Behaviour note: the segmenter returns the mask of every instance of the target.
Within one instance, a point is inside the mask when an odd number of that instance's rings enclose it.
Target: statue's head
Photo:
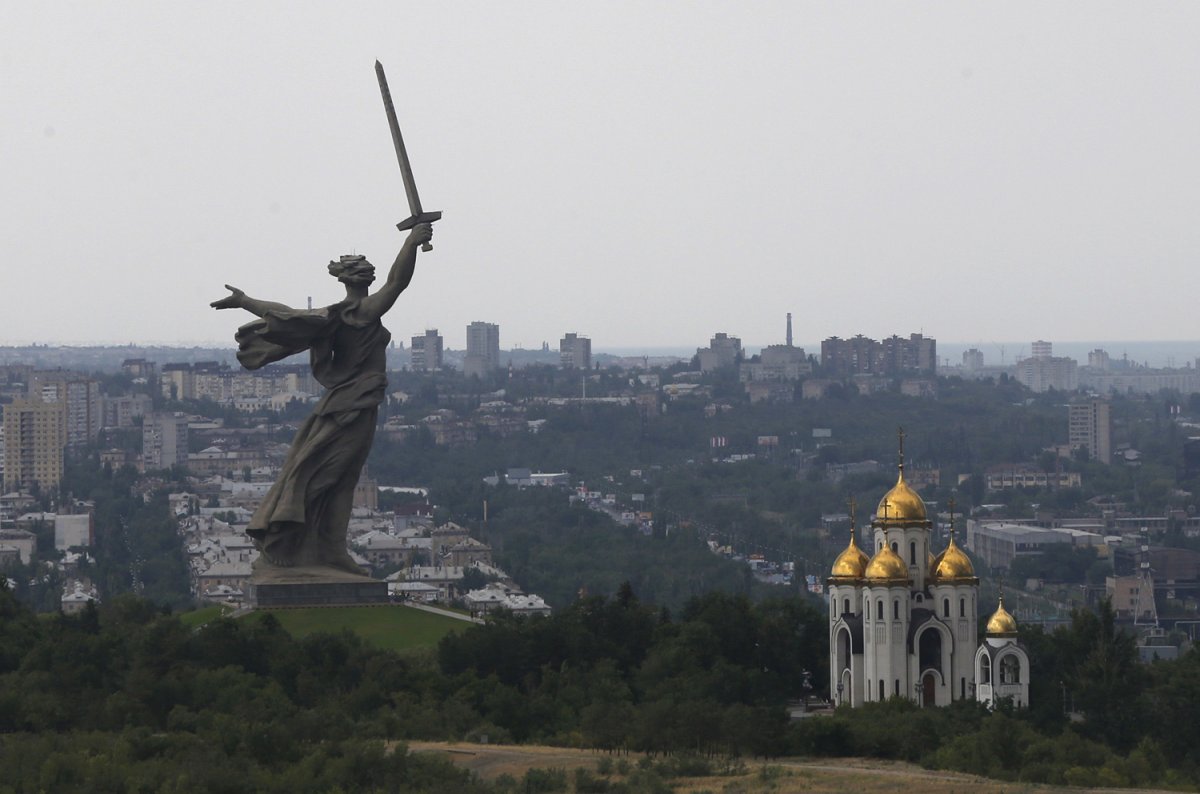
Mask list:
[[[331,261],[328,266],[328,272],[344,284],[361,284],[370,285],[374,280],[375,267],[362,255],[343,255],[336,261]]]

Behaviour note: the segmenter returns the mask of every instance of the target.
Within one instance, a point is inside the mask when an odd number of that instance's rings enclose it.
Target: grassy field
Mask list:
[[[366,606],[362,607],[336,607],[270,610],[270,612],[290,634],[299,638],[318,632],[337,632],[348,629],[375,646],[389,650],[401,651],[434,646],[446,634],[463,630],[472,624],[463,621],[403,606]],[[253,612],[246,616],[246,620],[260,619],[264,612]]]
[[[681,794],[708,792],[791,794],[801,792],[808,794],[882,794],[895,791],[918,792],[925,794],[1035,794],[1101,792],[1122,792],[1126,794],[1153,791],[1146,789],[1092,789],[1046,786],[998,781],[950,772],[926,770],[912,764],[864,759],[784,759],[769,761],[746,759],[744,770],[732,775],[691,778],[674,778],[668,781],[672,791]],[[637,765],[640,755],[612,756],[588,750],[538,746],[489,745],[415,741],[406,743],[410,751],[436,753],[490,781],[505,773],[519,780],[531,768],[566,770],[570,777],[576,769],[584,769],[599,777],[597,770],[602,758],[624,759],[631,765]],[[618,772],[605,776],[613,782],[624,778]]]
[[[229,608],[219,605],[213,605],[207,607],[183,613],[179,615],[179,619],[184,625],[194,629],[231,611]]]

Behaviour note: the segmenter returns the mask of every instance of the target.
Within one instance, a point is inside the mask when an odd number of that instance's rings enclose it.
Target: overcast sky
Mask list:
[[[861,333],[876,337],[922,331],[943,341],[1197,339],[1200,255],[1200,3],[1152,3],[378,2],[35,3],[7,0],[0,18],[1,343],[228,342],[247,314],[207,308],[226,282],[293,306],[332,304],[342,293],[324,265],[342,253],[362,252],[385,272],[403,238],[393,225],[409,215],[372,64],[384,62],[425,208],[445,212],[411,287],[384,321],[398,340],[437,326],[451,347],[463,347],[468,321],[499,322],[502,347],[556,345],[566,330],[590,335],[596,348],[703,345],[715,330],[738,335],[750,346],[783,341],[785,312],[792,311],[797,343]]]

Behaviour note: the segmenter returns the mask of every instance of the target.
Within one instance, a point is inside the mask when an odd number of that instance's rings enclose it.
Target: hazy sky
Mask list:
[[[372,65],[385,64],[424,206],[445,211],[412,285],[385,321],[398,340],[437,326],[451,347],[462,347],[470,320],[500,323],[502,347],[534,347],[572,330],[592,336],[594,347],[701,345],[718,329],[754,345],[783,341],[785,312],[792,311],[797,342],[859,332],[876,337],[920,331],[946,341],[1200,338],[1200,3],[412,2],[4,3],[0,17],[1,344],[28,342],[227,342],[247,314],[207,308],[229,282],[256,296],[296,305],[333,303],[342,293],[324,265],[344,252],[364,253],[384,272],[403,238],[393,225],[408,213]]]

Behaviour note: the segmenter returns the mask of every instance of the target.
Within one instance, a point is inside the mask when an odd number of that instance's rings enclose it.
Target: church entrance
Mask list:
[[[922,705],[926,707],[932,707],[936,705],[936,681],[934,673],[927,673],[924,677],[922,683]]]

